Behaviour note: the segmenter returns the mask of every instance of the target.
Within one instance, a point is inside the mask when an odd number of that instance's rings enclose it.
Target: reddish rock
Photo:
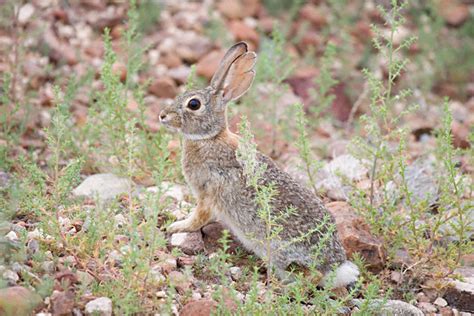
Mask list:
[[[241,19],[248,16],[252,16],[256,15],[260,7],[260,3],[259,0],[221,0],[217,6],[218,10],[228,19]]]
[[[336,119],[343,122],[347,121],[349,117],[352,108],[352,104],[350,100],[345,91],[345,83],[340,82],[331,89],[331,92],[335,97],[331,107],[331,111]]]
[[[181,60],[177,55],[173,54],[166,53],[161,55],[159,59],[159,63],[166,65],[169,68],[173,68],[178,67],[183,64]]]
[[[72,314],[73,307],[74,307],[75,300],[75,296],[73,292],[69,290],[68,291],[62,292],[58,291],[54,291],[52,295],[51,296],[51,300],[53,315],[68,315]]]
[[[469,7],[457,0],[442,0],[438,2],[438,13],[443,17],[447,24],[454,26],[459,26],[463,24],[470,16]]]
[[[452,123],[451,128],[453,139],[453,144],[455,147],[462,148],[468,148],[470,147],[469,138],[469,129],[466,125],[454,120]]]
[[[308,3],[301,8],[300,13],[301,18],[302,18],[310,22],[311,24],[317,28],[321,28],[327,24],[327,19],[325,14],[315,5],[311,3]]]
[[[230,21],[229,28],[231,32],[234,36],[236,41],[247,41],[251,42],[256,45],[258,45],[259,41],[259,36],[257,32],[252,28],[243,22],[239,20]]]
[[[357,252],[361,254],[367,262],[368,268],[375,271],[379,271],[383,267],[385,260],[385,253],[382,242],[370,234],[369,229],[370,229],[366,222],[354,212],[346,202],[338,202],[327,203],[326,206],[335,219],[339,237],[347,253],[348,257]]]
[[[35,308],[42,304],[42,298],[37,294],[33,292],[26,288],[19,286],[11,287],[0,289],[0,315],[30,315]]]
[[[120,77],[120,81],[125,82],[127,75],[127,68],[125,64],[121,62],[115,62],[112,66],[112,73]]]
[[[323,40],[320,34],[315,30],[310,29],[305,32],[302,37],[300,42],[298,44],[298,48],[303,52],[307,50],[311,47],[314,49],[318,48],[321,44],[322,44]]]
[[[372,39],[373,35],[372,30],[369,23],[367,21],[361,20],[356,23],[356,24],[354,28],[350,31],[351,35],[358,39],[360,41],[364,43],[366,43]]]
[[[78,60],[75,49],[70,45],[59,40],[59,39],[53,31],[52,29],[48,28],[43,34],[43,40],[50,50],[49,53],[50,58],[58,62],[63,61],[71,65],[77,64]]]
[[[202,58],[199,61],[196,66],[196,74],[200,76],[202,76],[209,80],[211,79],[218,67],[221,59],[222,59],[224,55],[223,51],[214,50],[207,54]]]
[[[201,300],[192,301],[186,304],[181,311],[179,315],[182,316],[207,316],[213,314],[215,314],[218,304],[216,301],[209,299],[199,299]],[[231,312],[237,310],[237,306],[231,297],[226,289],[223,290],[224,302],[224,306],[227,311]]]
[[[256,16],[259,11],[261,7],[260,2],[262,1],[260,0],[241,0],[241,2],[243,6],[243,13],[245,17],[250,16]]]
[[[186,275],[181,272],[177,271],[171,271],[168,275],[168,280],[170,284],[170,285],[174,286],[177,291],[181,294],[185,293],[188,289],[190,289],[192,283],[191,282]]]
[[[263,31],[265,33],[271,33],[275,24],[275,19],[269,16],[264,16],[266,17],[263,17],[258,20],[259,25],[259,29]]]
[[[180,312],[179,315],[182,316],[209,316],[217,307],[217,303],[214,301],[210,299],[200,299],[202,300],[192,301],[186,304]]]
[[[314,82],[315,78],[319,73],[317,69],[311,67],[307,67],[303,69],[298,69],[293,76],[284,81],[289,84],[296,95],[302,99],[305,106],[309,106],[312,100],[311,93],[316,87]]]
[[[439,312],[441,315],[442,316],[454,316],[454,313],[450,307],[441,307],[440,309],[439,307]]]
[[[174,98],[177,94],[177,88],[176,84],[173,79],[172,79],[168,77],[160,77],[155,80],[150,86],[148,90],[149,90],[149,92],[157,96],[157,97],[166,98]]]

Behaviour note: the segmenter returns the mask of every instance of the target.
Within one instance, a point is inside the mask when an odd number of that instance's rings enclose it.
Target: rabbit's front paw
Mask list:
[[[188,231],[190,230],[189,223],[187,220],[180,220],[182,221],[177,221],[171,224],[167,229],[168,232],[170,233],[174,233]]]

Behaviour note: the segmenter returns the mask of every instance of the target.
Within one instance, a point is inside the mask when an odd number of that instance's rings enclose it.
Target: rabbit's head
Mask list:
[[[256,54],[248,49],[246,43],[240,42],[231,47],[224,56],[208,87],[200,90],[188,91],[176,98],[175,102],[162,110],[159,116],[161,123],[173,130],[176,130],[182,133],[186,139],[195,140],[207,139],[215,137],[220,132],[227,127],[226,112],[226,104],[230,101],[238,99],[241,96],[249,89],[255,76],[254,68],[256,59]]]

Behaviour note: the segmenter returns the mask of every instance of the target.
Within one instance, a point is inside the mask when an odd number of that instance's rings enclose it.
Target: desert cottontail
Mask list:
[[[200,90],[188,91],[177,97],[176,101],[160,113],[160,121],[170,129],[180,132],[184,136],[182,162],[184,175],[197,200],[197,207],[187,219],[175,222],[169,228],[169,232],[196,231],[211,221],[218,220],[232,232],[246,248],[262,258],[266,256],[266,250],[262,242],[265,238],[265,223],[258,215],[254,190],[246,184],[243,168],[236,156],[239,140],[238,136],[228,130],[226,114],[226,106],[229,101],[236,100],[249,89],[255,76],[256,54],[249,50],[243,41],[231,47],[225,55],[211,81],[210,86]],[[325,220],[334,225],[334,221],[319,198],[294,180],[265,155],[258,153],[257,158],[260,163],[267,165],[262,179],[266,184],[273,183],[278,192],[272,201],[273,212],[283,212],[290,207],[295,210],[283,223],[283,229],[277,238],[269,242],[273,251],[271,264],[279,277],[286,278],[288,268],[295,266],[305,268],[311,266],[314,261],[311,251],[328,229],[323,229],[297,242],[293,241]],[[336,287],[344,286],[356,281],[359,274],[357,267],[351,262],[346,260],[345,252],[335,232],[330,232],[317,268],[324,276],[319,285],[326,285],[328,272],[332,271],[331,286]]]

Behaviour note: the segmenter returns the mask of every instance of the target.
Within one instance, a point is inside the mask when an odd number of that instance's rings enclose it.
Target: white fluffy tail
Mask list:
[[[335,271],[330,272],[326,274],[320,284],[324,287],[328,285],[333,288],[345,287],[350,284],[356,282],[360,273],[358,268],[355,264],[350,261],[346,261],[340,265]]]

